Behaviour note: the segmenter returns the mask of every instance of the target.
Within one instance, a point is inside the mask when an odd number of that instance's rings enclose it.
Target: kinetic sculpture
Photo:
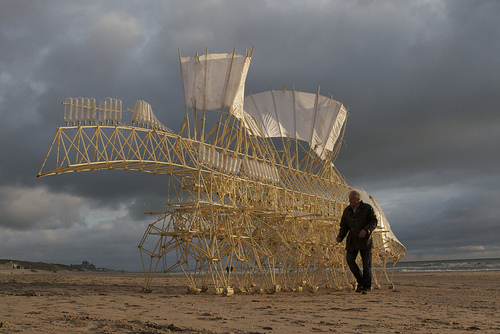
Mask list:
[[[59,127],[38,176],[93,170],[126,170],[169,175],[168,202],[163,210],[149,213],[158,217],[146,230],[139,246],[146,279],[144,289],[150,291],[153,276],[161,269],[166,273],[182,272],[189,292],[197,293],[211,289],[216,294],[231,295],[236,290],[241,292],[316,291],[322,284],[335,289],[352,286],[352,279],[345,266],[343,245],[336,243],[340,220],[350,188],[333,164],[339,152],[347,111],[343,104],[329,97],[292,90],[274,90],[244,97],[245,82],[253,50],[244,54],[206,54],[202,56],[182,57],[179,52],[186,110],[185,120],[180,134],[175,134],[157,119],[148,103],[138,100],[132,111],[132,126],[122,124],[122,101],[109,98],[100,101],[99,107],[92,98],[67,98],[64,103],[66,127]],[[362,192],[363,200],[373,206],[379,219],[379,225],[374,233],[375,245],[373,256],[376,286],[384,275],[392,287],[386,268],[388,262],[397,263],[407,251],[393,234],[380,206],[372,197]],[[218,114],[211,127],[207,126],[210,110]],[[53,166],[46,166],[50,158]]]

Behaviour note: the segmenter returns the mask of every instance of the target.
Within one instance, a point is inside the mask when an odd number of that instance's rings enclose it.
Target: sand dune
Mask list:
[[[25,270],[1,270],[0,275],[0,333],[84,333],[88,332],[105,333],[300,333],[315,332],[358,333],[453,333],[461,332],[500,333],[500,271],[486,272],[431,273],[395,273],[394,280],[396,290],[391,290],[385,285],[365,296],[351,291],[336,291],[320,288],[317,293],[301,292],[282,292],[274,294],[237,293],[229,297],[206,294],[192,295],[186,293],[186,288],[179,280],[161,275],[153,281],[153,293],[142,293],[143,273],[56,273]]]

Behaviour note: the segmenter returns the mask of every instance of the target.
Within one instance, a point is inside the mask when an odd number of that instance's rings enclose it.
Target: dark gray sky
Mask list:
[[[404,260],[500,257],[500,242],[497,233],[500,222],[500,1],[337,1],[315,0],[238,1],[232,0],[193,1],[32,1],[2,0],[0,4],[0,114],[3,125],[0,140],[0,258],[77,264],[85,259],[97,265],[117,269],[142,270],[137,246],[152,217],[142,214],[148,210],[162,209],[166,199],[167,177],[123,172],[85,172],[36,179],[37,175],[58,126],[64,125],[62,101],[67,97],[94,97],[98,101],[108,96],[123,100],[124,108],[132,108],[135,101],[141,99],[150,103],[159,120],[174,131],[179,132],[184,112],[178,50],[185,56],[205,53],[206,47],[214,53],[235,51],[240,54],[256,46],[245,87],[254,94],[285,85],[300,91],[329,95],[349,106],[345,143],[335,164],[352,186],[364,189],[380,202],[396,236],[408,249]]]

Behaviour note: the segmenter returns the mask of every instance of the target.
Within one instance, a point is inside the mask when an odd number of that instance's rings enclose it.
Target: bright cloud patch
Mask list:
[[[53,229],[83,224],[84,220],[80,210],[83,200],[81,197],[67,194],[58,194],[50,192],[47,187],[37,187],[33,188],[23,187],[5,186],[0,188],[0,212],[2,212],[2,217],[0,221],[0,226],[16,229],[45,228]]]

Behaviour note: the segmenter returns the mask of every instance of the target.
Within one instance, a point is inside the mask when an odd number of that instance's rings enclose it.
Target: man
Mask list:
[[[372,256],[371,252],[373,245],[372,233],[377,225],[377,218],[373,209],[370,204],[364,203],[361,199],[361,194],[355,190],[349,191],[349,203],[351,204],[344,209],[340,224],[340,230],[336,241],[340,243],[347,235],[346,246],[346,260],[350,269],[357,281],[357,287],[356,292],[362,292],[364,295],[371,291],[371,285],[372,277],[371,266]],[[357,254],[360,253],[363,266],[363,272],[362,274],[356,262]]]

